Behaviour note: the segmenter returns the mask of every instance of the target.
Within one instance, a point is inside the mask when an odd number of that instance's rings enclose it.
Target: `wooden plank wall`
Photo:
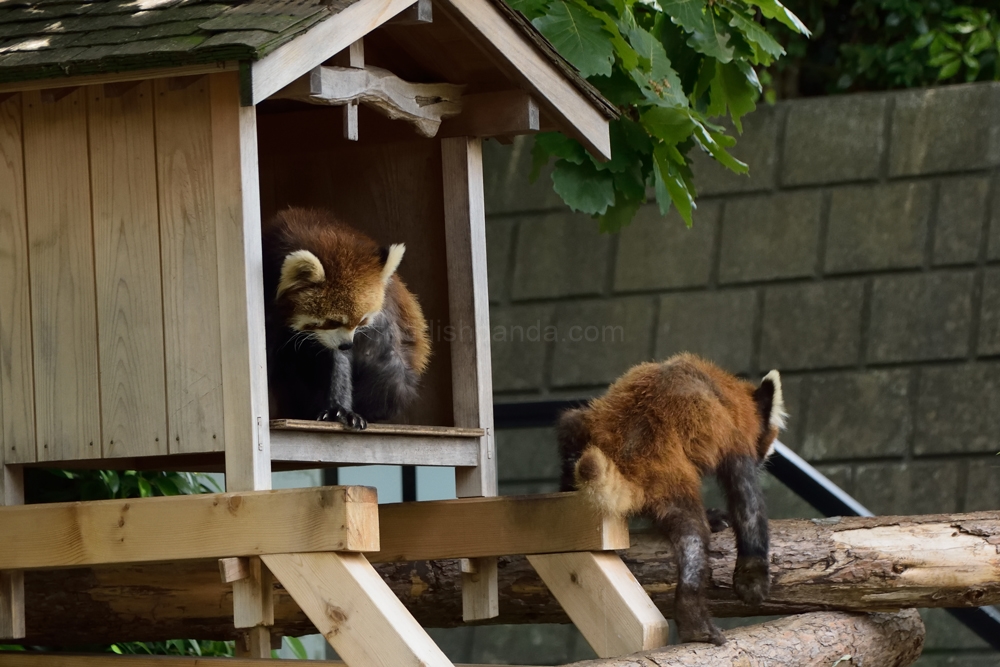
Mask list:
[[[237,108],[235,72],[215,75],[17,93],[0,101],[0,311],[0,463],[10,464],[219,451],[225,449],[223,341],[240,337],[222,326],[220,312],[235,310],[220,290],[221,270],[217,257],[217,216],[228,215],[223,227],[242,220],[230,202],[242,202],[240,151],[213,145],[213,126],[240,116],[228,108],[227,99]],[[243,424],[237,431],[246,438],[252,417],[240,414]],[[249,266],[247,276],[259,274],[259,258]],[[227,230],[225,241],[243,243]]]

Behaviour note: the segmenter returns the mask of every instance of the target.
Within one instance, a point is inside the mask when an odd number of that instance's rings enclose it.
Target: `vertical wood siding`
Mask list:
[[[89,87],[90,172],[93,203],[93,227],[100,348],[103,457],[160,455],[168,453],[163,338],[163,311],[161,299],[160,254],[152,84],[145,82],[130,87],[117,84]]]
[[[23,92],[25,182],[31,290],[37,441],[37,452],[39,461],[96,458],[101,456],[100,402],[94,259],[92,237],[88,142],[85,89],[79,88]]]
[[[30,297],[28,267],[28,247],[24,192],[21,96],[15,95],[0,103],[0,464],[32,462],[36,460],[34,415]]]

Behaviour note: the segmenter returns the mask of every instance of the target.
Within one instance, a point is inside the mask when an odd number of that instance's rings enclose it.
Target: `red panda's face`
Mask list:
[[[382,308],[387,283],[402,257],[402,246],[391,246],[385,259],[381,256],[353,258],[351,262],[342,262],[337,275],[328,275],[322,263],[314,254],[306,250],[296,251],[286,256],[277,293],[278,300],[284,302],[288,315],[287,324],[294,330],[305,333],[330,349],[347,349],[352,345],[355,332],[371,324]]]

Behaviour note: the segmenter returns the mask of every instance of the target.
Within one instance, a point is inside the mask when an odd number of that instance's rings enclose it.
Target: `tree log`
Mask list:
[[[817,611],[872,611],[927,607],[969,607],[1000,603],[1000,511],[975,514],[773,521],[771,525],[772,590],[763,605],[751,609],[733,596],[734,540],[730,530],[714,535],[711,544],[711,582],[708,592],[710,611],[716,617],[790,614]],[[221,585],[217,560],[49,571],[32,571],[25,574],[27,644],[55,646],[106,643],[113,641],[233,637],[231,588]],[[377,569],[424,627],[449,627],[462,625],[461,576],[458,560],[378,564]],[[565,623],[569,620],[523,556],[500,558],[500,615],[490,623]],[[670,617],[677,566],[665,541],[652,534],[635,533],[623,559],[663,613]],[[275,633],[295,636],[316,631],[283,589],[275,590]]]
[[[575,663],[565,667],[665,667],[755,665],[781,666],[822,665],[871,665],[903,667],[916,661],[921,653],[924,641],[924,625],[915,609],[893,613],[854,614],[839,612],[819,612],[789,617],[761,624],[734,629],[726,633],[727,643],[722,646],[690,643],[663,648],[619,658],[593,660]]]

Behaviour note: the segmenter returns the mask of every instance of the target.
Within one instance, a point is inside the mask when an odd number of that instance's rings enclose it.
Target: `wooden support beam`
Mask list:
[[[333,64],[342,67],[357,69],[364,69],[364,40],[359,39],[333,58]],[[359,106],[357,100],[350,100],[343,107],[343,132],[346,139],[352,141],[359,141],[359,121],[358,116]]]
[[[230,62],[207,63],[104,73],[73,76],[63,76],[41,79],[0,83],[0,94],[19,91],[36,90],[94,85],[118,82],[152,80],[152,79],[202,75],[226,72],[239,72],[239,62]]]
[[[582,552],[527,556],[528,560],[597,654],[602,657],[621,656],[666,645],[670,636],[667,621],[617,554]]]
[[[236,657],[241,658],[264,659],[271,658],[271,652],[273,643],[271,633],[269,628],[265,626],[257,626],[239,633],[234,645]]]
[[[463,136],[486,137],[503,137],[534,133],[540,131],[541,124],[538,104],[532,96],[520,90],[496,91],[462,96],[462,114],[443,122],[439,134],[442,138]]]
[[[995,511],[972,514],[778,521],[771,521],[771,554],[780,555],[773,564],[771,594],[760,606],[750,607],[739,601],[731,589],[736,550],[731,530],[712,535],[708,595],[709,612],[716,617],[798,614],[829,609],[857,612],[876,608],[972,607],[1000,604],[1000,519]],[[204,639],[234,638],[232,598],[220,580],[217,559],[27,572],[25,577],[27,644],[50,646],[107,644],[118,641],[155,641],[181,637]],[[454,627],[462,624],[462,573],[457,560],[376,564],[379,573],[423,627]],[[569,623],[568,617],[524,556],[503,557],[499,569],[500,615],[486,624]],[[633,533],[631,546],[621,557],[665,616],[672,615],[677,568],[670,545],[657,534]],[[317,632],[283,588],[275,588],[275,634],[298,636]]]
[[[366,487],[325,487],[318,488],[34,505],[0,508],[0,565],[0,569],[36,569],[72,567],[84,565],[194,559],[312,551],[374,551],[378,549],[377,499],[374,490]]]
[[[254,105],[258,104],[386,22],[418,0],[371,0],[351,4],[335,15],[319,23],[295,39],[279,47],[260,60],[249,65],[245,76],[242,96],[244,105]]]
[[[270,626],[274,625],[273,590],[272,576],[267,567],[262,564],[260,557],[247,558],[249,576],[233,581],[234,607],[234,626],[239,629],[254,628],[261,626]]]
[[[372,424],[363,431],[350,431],[335,423],[293,420],[276,420],[271,423],[271,454],[273,462],[290,462],[320,464],[367,464],[457,466],[477,466],[483,429],[460,429],[454,428]]]
[[[458,115],[461,111],[461,96],[464,86],[446,83],[423,84],[406,82],[386,69],[366,65],[360,69],[352,67],[322,66],[315,69],[272,96],[276,99],[290,99],[316,104],[335,106],[364,103],[390,119],[401,119],[413,124],[418,133],[427,138],[435,137],[442,120]]]
[[[531,42],[491,0],[440,0],[435,9],[444,13],[457,22],[477,45],[482,45],[495,64],[513,81],[517,82],[533,94],[546,111],[559,120],[560,130],[577,139],[593,154],[600,159],[611,159],[609,119],[586,98],[536,45]]]
[[[89,655],[81,654],[26,652],[0,652],[0,663],[7,667],[243,667],[262,667],[262,663],[257,659],[251,659],[247,656],[238,656],[234,658],[216,658],[165,656],[115,655],[106,653]],[[313,660],[303,663],[309,667],[345,667],[346,663],[336,660]],[[491,665],[458,664],[454,667],[495,667]],[[510,666],[514,667],[531,667],[529,666]]]
[[[451,663],[361,554],[316,553],[312,554],[273,554],[261,558],[341,657],[352,667],[396,667],[400,665],[417,665],[451,667]]]
[[[25,619],[24,576],[23,571],[12,569],[0,569],[0,640],[11,640],[23,638],[26,634]],[[21,466],[11,466],[0,463],[0,505],[7,506],[22,505],[24,500],[23,470]],[[16,541],[16,536],[0,533],[5,535],[5,541]]]
[[[220,578],[223,584],[231,584],[237,581],[251,577],[250,558],[223,558],[218,560],[220,573]]]
[[[379,521],[381,532],[381,550],[367,555],[371,562],[430,560],[456,558],[478,558],[530,553],[558,553],[572,551],[596,551],[626,549],[630,545],[626,521],[601,517],[576,492],[533,496],[512,496],[385,504],[379,506]]]
[[[429,24],[433,22],[432,0],[417,0],[417,2],[409,7],[389,21],[388,20],[387,25],[396,26],[403,26]]]

